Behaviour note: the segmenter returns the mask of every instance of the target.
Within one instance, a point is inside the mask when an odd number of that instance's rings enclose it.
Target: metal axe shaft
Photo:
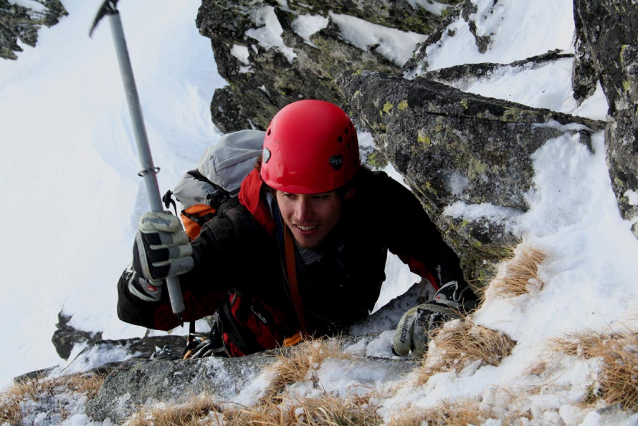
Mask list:
[[[107,15],[109,19],[119,64],[128,104],[142,169],[139,176],[143,177],[150,204],[151,212],[164,212],[162,204],[156,175],[159,169],[154,166],[145,128],[138,94],[135,82],[119,12],[114,8],[117,1],[105,2],[103,8],[108,7]],[[181,315],[185,308],[178,277],[171,277],[166,280],[172,309],[183,326]],[[101,18],[99,13],[94,25],[93,30]]]

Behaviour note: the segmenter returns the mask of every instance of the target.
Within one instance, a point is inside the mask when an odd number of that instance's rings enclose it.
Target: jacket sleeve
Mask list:
[[[396,255],[409,266],[412,272],[430,280],[437,290],[442,284],[455,280],[465,286],[459,258],[443,239],[441,233],[429,217],[415,195],[402,185],[389,177],[383,172],[374,178],[380,180],[376,185],[387,200],[387,209],[384,215],[384,233],[389,250]]]

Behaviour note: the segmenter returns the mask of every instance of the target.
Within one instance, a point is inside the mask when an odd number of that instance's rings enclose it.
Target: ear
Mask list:
[[[354,195],[356,191],[356,189],[357,188],[353,187],[349,189],[348,189],[345,194],[344,199],[347,200],[351,199]]]

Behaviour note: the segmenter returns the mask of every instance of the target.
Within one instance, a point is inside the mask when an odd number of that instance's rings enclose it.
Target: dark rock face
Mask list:
[[[638,29],[638,9],[632,0],[574,0],[575,22],[583,56],[589,59],[588,64],[595,69],[609,103],[609,123],[606,129],[606,139],[607,157],[612,183],[623,217],[628,220],[638,216],[638,203],[635,199],[638,191]],[[638,238],[638,227],[634,224],[634,233]]]
[[[528,209],[525,194],[532,186],[533,172],[531,154],[549,139],[558,137],[566,133],[578,132],[582,143],[589,145],[591,131],[604,129],[604,123],[471,94],[422,78],[407,80],[377,73],[361,72],[343,76],[338,82],[350,102],[350,113],[374,134],[375,142],[393,165],[404,177],[448,242],[461,258],[466,279],[483,281],[491,275],[491,263],[497,261],[506,248],[516,244],[517,240],[507,220],[495,221],[486,218],[469,220],[456,217],[444,209],[459,201],[466,205],[492,205],[505,217],[514,217]]]
[[[30,46],[35,46],[38,38],[38,29],[43,25],[50,27],[58,23],[60,18],[68,14],[60,0],[40,0],[39,3],[43,4],[47,9],[43,12],[37,12],[25,7],[10,3],[8,0],[0,0],[0,58],[17,60],[16,52],[22,51],[22,49],[17,43],[18,40]]]
[[[211,39],[219,74],[231,84],[216,91],[211,106],[212,121],[224,132],[253,128],[264,129],[277,111],[287,104],[305,98],[322,99],[341,105],[345,103],[334,81],[339,72],[362,69],[397,74],[401,67],[380,54],[374,44],[364,51],[342,39],[340,28],[329,13],[346,14],[377,24],[405,31],[428,34],[433,26],[443,18],[420,9],[415,9],[405,0],[345,1],[328,2],[319,0],[301,2],[288,0],[286,8],[274,1],[247,1],[205,0],[199,10],[197,24],[201,34]],[[304,40],[296,30],[299,16],[323,17],[325,26]],[[259,32],[273,27],[274,22],[281,27],[281,45],[277,47],[265,47],[259,43]],[[440,3],[456,3],[458,0],[448,0]]]
[[[102,333],[93,333],[77,330],[68,324],[72,317],[66,315],[61,311],[58,315],[58,324],[55,325],[57,329],[52,336],[52,342],[55,347],[58,354],[61,358],[66,360],[68,359],[75,344],[86,342],[93,344],[102,339]]]

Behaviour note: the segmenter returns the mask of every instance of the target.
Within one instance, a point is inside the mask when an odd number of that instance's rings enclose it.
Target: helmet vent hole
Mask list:
[[[337,141],[340,143],[344,142],[343,141],[343,137],[340,135],[339,137],[338,135]]]
[[[267,136],[270,136],[272,131],[273,130],[269,128],[267,132]]]
[[[349,129],[347,128],[344,129],[345,134],[348,134],[349,133]]]

